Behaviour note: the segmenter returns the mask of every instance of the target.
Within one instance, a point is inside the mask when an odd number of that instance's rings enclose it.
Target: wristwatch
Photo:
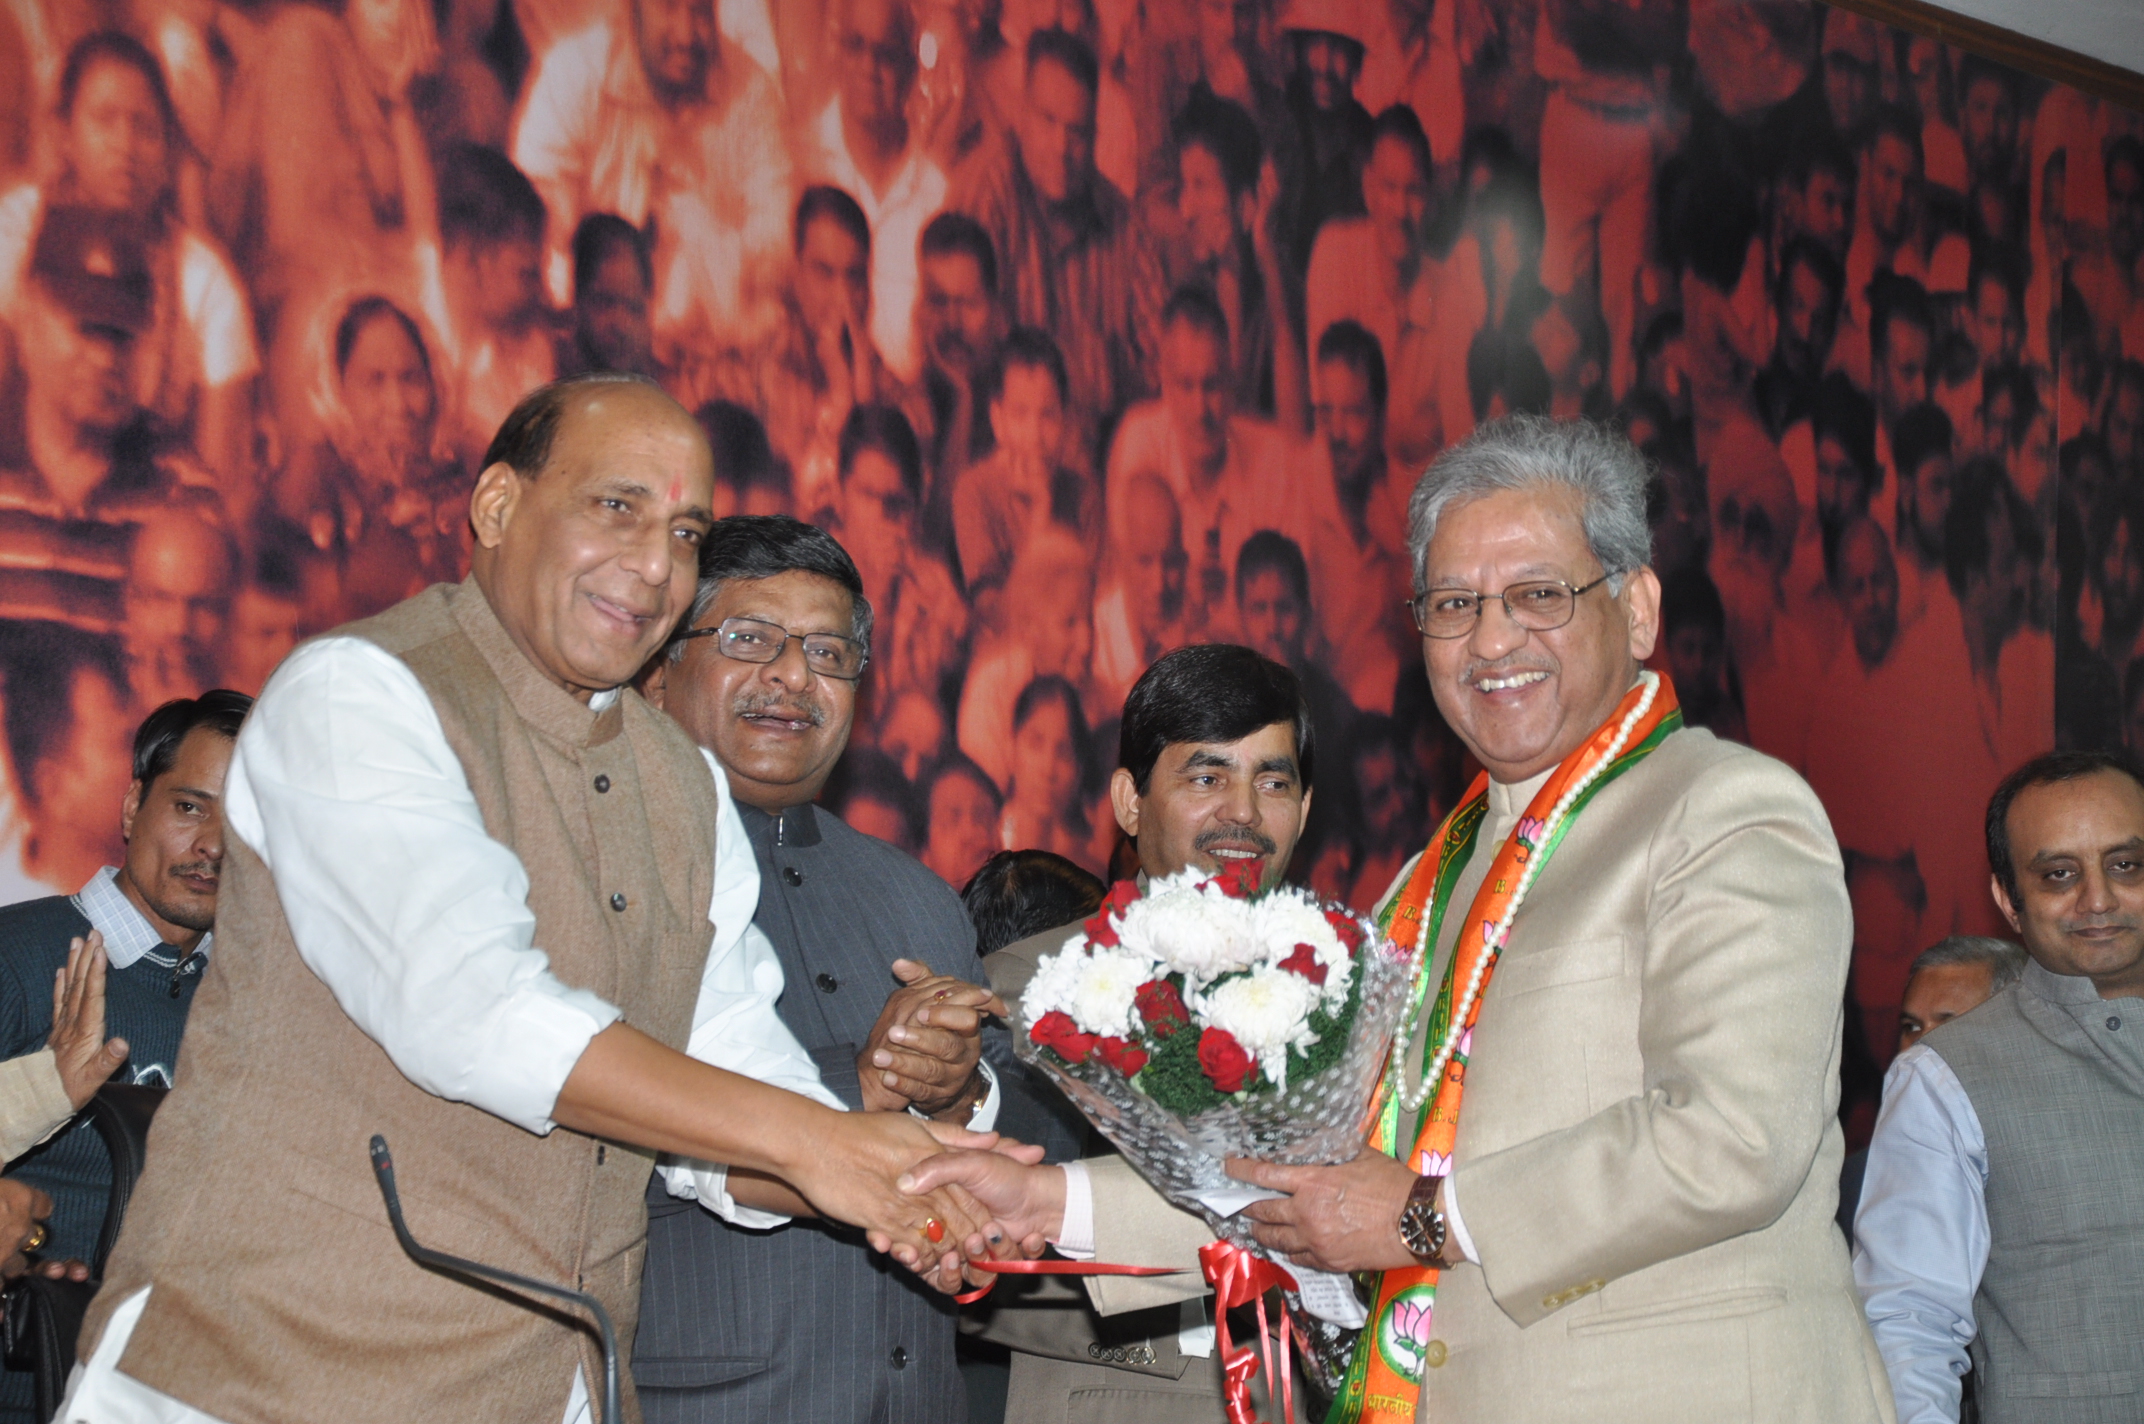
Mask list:
[[[1447,1239],[1447,1222],[1444,1213],[1437,1209],[1435,1202],[1443,1177],[1419,1176],[1399,1216],[1398,1228],[1404,1247],[1426,1268],[1441,1269],[1445,1264],[1442,1258]]]

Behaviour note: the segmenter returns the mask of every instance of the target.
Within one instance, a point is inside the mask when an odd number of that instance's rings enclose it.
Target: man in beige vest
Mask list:
[[[648,381],[608,375],[558,383],[525,397],[495,436],[472,498],[473,575],[303,646],[278,669],[240,734],[230,774],[218,941],[125,1230],[83,1334],[85,1359],[63,1419],[281,1424],[481,1417],[541,1424],[587,1419],[598,1360],[585,1325],[420,1268],[396,1248],[367,1159],[374,1132],[393,1146],[411,1228],[427,1245],[589,1291],[604,1302],[628,1348],[636,1319],[651,1157],[662,1151],[709,1210],[767,1224],[812,1211],[856,1224],[905,1262],[950,1275],[933,1239],[982,1225],[945,1193],[924,1201],[895,1190],[893,1177],[949,1136],[975,1147],[991,1141],[894,1114],[834,1112],[801,1050],[774,1017],[767,977],[743,946],[757,875],[720,778],[685,734],[624,686],[690,607],[712,493],[711,455],[694,422]],[[740,1074],[686,1057],[679,1048],[716,1020]]]
[[[1834,1211],[1843,1137],[1835,1115],[1850,919],[1840,860],[1821,805],[1789,769],[1746,749],[1668,722],[1654,748],[1585,803],[1522,897],[1471,1032],[1455,1147],[1434,1175],[1374,1151],[1336,1168],[1232,1163],[1242,1177],[1293,1195],[1250,1207],[1269,1250],[1335,1272],[1441,1267],[1428,1338],[1418,1341],[1406,1387],[1369,1399],[1366,1417],[1555,1424],[1757,1421],[1889,1424],[1889,1387],[1859,1309]],[[1540,787],[1620,713],[1658,636],[1659,584],[1651,569],[1643,458],[1619,436],[1588,424],[1521,418],[1491,424],[1438,459],[1410,503],[1410,536],[1426,665],[1441,713],[1488,772],[1484,824],[1450,891],[1427,982],[1434,994],[1483,879]],[[1015,1232],[1061,1239],[1088,1224],[1100,1259],[1188,1267],[1210,1233],[1136,1182],[1097,1179],[1086,1224],[1066,1207],[1065,1173],[954,1153],[912,1174],[916,1187],[966,1180]],[[1197,1275],[1112,1282],[1097,1295],[1125,1309],[1202,1289]],[[1403,1103],[1419,1086],[1431,1043],[1397,1056]]]

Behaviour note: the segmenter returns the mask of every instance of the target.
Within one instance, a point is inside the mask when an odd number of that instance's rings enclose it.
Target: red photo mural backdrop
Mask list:
[[[1369,906],[1472,770],[1433,709],[1408,619],[1404,503],[1426,462],[1485,418],[1523,410],[1618,421],[1657,463],[1656,561],[1667,590],[1662,652],[1692,721],[1787,760],[1817,786],[1845,849],[1858,926],[1854,991],[1876,1055],[1887,1055],[1906,964],[1946,932],[1992,930],[1979,812],[2002,771],[2050,745],[2138,746],[2144,738],[2144,121],[2135,113],[1808,0],[247,0],[8,0],[0,15],[0,625],[7,780],[0,895],[71,891],[115,856],[131,729],[159,701],[220,684],[256,691],[291,644],[466,570],[465,496],[493,428],[521,393],[559,373],[619,368],[660,380],[709,430],[726,511],[796,513],[839,535],[879,614],[863,713],[830,802],[957,884],[999,846],[1049,847],[1102,872],[1124,855],[1103,795],[1122,695],[1154,655],[1190,640],[1246,641],[1302,673],[1319,725],[1318,808],[1296,874]]]

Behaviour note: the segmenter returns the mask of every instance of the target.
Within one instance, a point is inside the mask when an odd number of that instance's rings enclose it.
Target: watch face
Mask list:
[[[1431,1204],[1423,1202],[1410,1202],[1402,1212],[1400,1230],[1403,1242],[1411,1253],[1419,1257],[1432,1257],[1442,1250],[1443,1243],[1442,1222]]]

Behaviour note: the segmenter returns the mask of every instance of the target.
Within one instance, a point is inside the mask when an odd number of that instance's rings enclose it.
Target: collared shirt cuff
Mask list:
[[[1456,1173],[1446,1176],[1443,1183],[1444,1209],[1448,1239],[1457,1249],[1461,1258],[1469,1263],[1480,1264],[1480,1259],[1461,1215],[1456,1192]]]
[[[1059,1236],[1051,1243],[1061,1255],[1074,1260],[1092,1260],[1096,1252],[1093,1196],[1090,1176],[1084,1161],[1069,1161],[1059,1165],[1065,1176],[1065,1197]]]
[[[695,1160],[663,1157],[656,1168],[663,1178],[666,1190],[673,1196],[696,1201],[706,1210],[735,1226],[770,1231],[789,1224],[791,1217],[742,1205],[727,1191],[727,1165]]]
[[[539,1135],[547,1135],[555,1125],[552,1115],[564,1086],[592,1039],[622,1017],[621,1010],[594,994],[547,977],[524,983],[503,1004],[488,1036],[494,1048],[478,1057],[479,1070],[456,1097]]]
[[[984,1098],[976,1104],[964,1126],[967,1130],[980,1133],[993,1131],[1001,1106],[1001,1092],[996,1072],[986,1060],[979,1060],[977,1070],[989,1088]],[[912,1105],[907,1110],[911,1116],[927,1121],[932,1120],[930,1116]]]

